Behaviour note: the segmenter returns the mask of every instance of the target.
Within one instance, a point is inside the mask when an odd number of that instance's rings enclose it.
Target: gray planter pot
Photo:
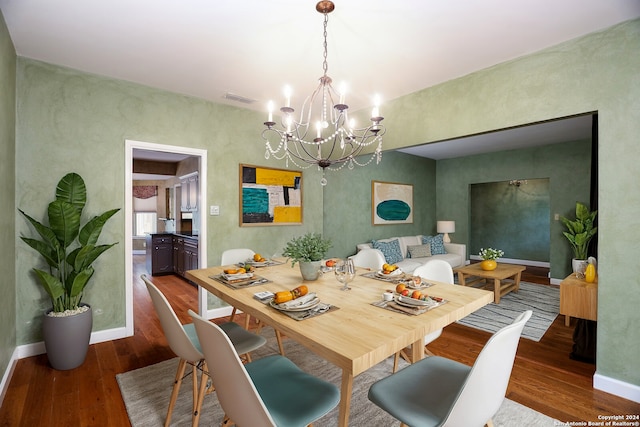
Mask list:
[[[92,326],[92,310],[90,309],[82,313],[65,317],[53,317],[45,315],[43,321],[43,337],[49,362],[52,367],[57,370],[68,370],[73,369],[81,365],[85,360],[89,345]]]
[[[322,262],[320,261],[312,261],[310,262],[299,262],[300,270],[302,276],[305,281],[313,281],[318,279]]]

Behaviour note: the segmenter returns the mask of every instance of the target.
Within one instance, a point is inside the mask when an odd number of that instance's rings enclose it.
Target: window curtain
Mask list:
[[[158,186],[133,186],[133,206],[134,212],[157,212],[157,202]]]

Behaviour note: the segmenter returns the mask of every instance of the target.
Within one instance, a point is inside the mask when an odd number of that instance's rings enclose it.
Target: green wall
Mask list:
[[[208,150],[208,203],[220,205],[221,216],[207,216],[208,226],[207,244],[209,265],[219,264],[222,248],[248,246],[269,254],[281,249],[288,238],[305,231],[322,231],[322,191],[313,184],[315,171],[305,171],[304,204],[304,225],[285,227],[238,228],[238,191],[239,163],[275,166],[266,162],[260,138],[263,117],[256,113],[63,68],[24,58],[18,58],[18,91],[16,161],[17,206],[40,219],[53,194],[55,183],[68,171],[76,171],[86,180],[90,200],[84,211],[95,214],[114,207],[124,208],[125,164],[125,139],[197,148]],[[121,242],[97,260],[95,274],[83,299],[94,308],[94,331],[123,327],[125,319],[125,296],[124,209],[105,226],[102,238],[107,242]],[[16,281],[21,284],[17,288],[17,342],[21,344],[41,341],[41,315],[50,304],[29,270],[43,263],[31,249],[17,239]],[[31,234],[25,220],[19,217],[17,221],[18,234]]]
[[[637,249],[640,238],[640,192],[638,188],[640,169],[637,164],[640,152],[640,20],[634,20],[534,53],[392,101],[384,107],[388,129],[385,138],[385,149],[438,141],[588,112],[598,111],[599,117],[599,225],[598,244],[599,262],[597,374],[640,386],[640,309],[640,277],[637,273]],[[464,201],[458,193],[443,198],[440,186],[444,184],[438,175],[438,191],[437,216],[444,217]],[[557,264],[554,254],[550,262]]]
[[[0,150],[0,205],[0,241],[3,242],[2,255],[0,259],[0,270],[2,274],[0,280],[0,378],[4,375],[16,344],[16,281],[14,264],[15,260],[15,245],[8,243],[15,241],[15,161],[15,99],[16,54],[2,14],[0,11],[0,95]]]
[[[437,166],[437,184],[436,188],[438,217],[456,220],[456,232],[453,236],[453,241],[466,244],[469,252],[470,216],[469,184],[502,181],[517,179],[549,178],[550,206],[551,215],[571,216],[575,209],[575,201],[589,204],[591,156],[591,139],[518,150],[512,150],[438,161]],[[552,219],[549,232],[550,248],[551,278],[562,279],[570,273],[572,252],[568,243],[562,233],[564,228],[561,222]]]
[[[435,233],[435,182],[436,162],[432,160],[396,152],[384,152],[380,165],[326,173],[328,182],[324,190],[324,235],[332,239],[333,247],[330,252],[332,256],[343,257],[356,253],[356,244],[388,237]],[[372,225],[371,214],[371,180],[408,184],[413,184],[414,217],[413,224]]]

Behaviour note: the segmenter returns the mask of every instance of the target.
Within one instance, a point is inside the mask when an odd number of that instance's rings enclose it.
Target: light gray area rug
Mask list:
[[[162,426],[164,422],[178,361],[176,358],[153,365],[118,375],[117,380],[133,427]],[[349,426],[371,427],[399,425],[399,422],[370,402],[367,397],[368,389],[374,382],[391,374],[393,358],[389,358],[354,379]],[[284,339],[285,354],[304,370],[339,385],[341,380],[341,370],[334,365],[325,361],[290,339]],[[554,426],[553,419],[515,402],[506,399],[494,419],[495,427],[530,426]],[[187,378],[183,383],[172,417],[172,426],[191,426],[191,378]],[[217,400],[216,393],[205,396],[200,422],[202,426],[219,426],[224,415]],[[254,359],[264,356],[277,353],[277,345],[271,327],[262,332],[269,339],[266,345],[252,354]],[[337,408],[313,424],[316,427],[337,426],[338,410]],[[406,366],[406,361],[400,360],[401,368]]]
[[[490,332],[495,332],[512,322],[522,312],[529,309],[533,311],[532,317],[525,326],[522,336],[536,342],[540,340],[551,325],[559,313],[559,288],[525,282],[521,282],[519,291],[509,293],[501,299],[499,304],[492,303],[461,319],[458,323]]]

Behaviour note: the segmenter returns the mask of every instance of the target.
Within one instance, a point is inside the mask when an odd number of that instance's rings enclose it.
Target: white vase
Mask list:
[[[304,280],[309,281],[313,281],[318,279],[322,262],[320,261],[313,261],[309,262],[299,262],[300,267],[300,271]]]
[[[584,273],[588,264],[587,260],[573,258],[572,261],[572,265],[573,273],[577,275],[578,277],[581,273],[582,274],[584,278]]]

